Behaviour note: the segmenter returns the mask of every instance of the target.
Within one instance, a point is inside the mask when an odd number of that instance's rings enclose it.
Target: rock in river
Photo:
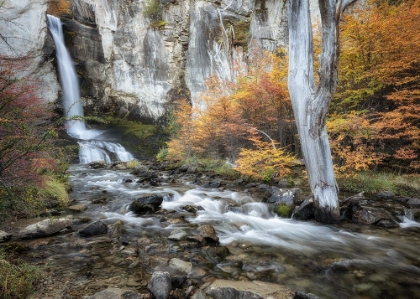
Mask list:
[[[45,219],[37,223],[30,225],[23,229],[19,233],[19,238],[24,239],[39,238],[49,236],[59,232],[64,229],[71,226],[73,223],[72,217],[65,217],[67,218],[51,219]]]

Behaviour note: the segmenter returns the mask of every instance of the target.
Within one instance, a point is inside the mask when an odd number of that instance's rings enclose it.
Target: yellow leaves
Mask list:
[[[237,166],[236,170],[243,175],[256,178],[258,179],[269,180],[276,178],[282,177],[290,173],[292,167],[295,163],[296,159],[293,155],[287,153],[282,149],[273,147],[272,143],[263,141],[260,139],[255,137],[251,139],[255,147],[254,149],[242,149],[239,154],[239,158],[236,162]]]
[[[327,121],[327,127],[330,134],[330,145],[334,160],[336,175],[339,178],[355,177],[359,171],[366,171],[371,167],[378,164],[381,160],[381,155],[375,152],[372,141],[376,138],[377,132],[370,124],[365,115],[360,113],[352,112],[346,115],[333,114]]]

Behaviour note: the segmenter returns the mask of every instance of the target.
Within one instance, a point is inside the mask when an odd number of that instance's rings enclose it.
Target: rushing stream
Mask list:
[[[388,229],[364,226],[346,225],[330,226],[281,218],[274,215],[267,204],[261,202],[261,198],[245,190],[235,191],[203,188],[193,184],[194,178],[173,179],[168,172],[159,172],[159,183],[155,187],[139,182],[137,177],[128,171],[90,168],[87,164],[93,161],[102,160],[109,164],[113,161],[130,161],[134,157],[119,144],[107,141],[103,131],[87,130],[82,118],[83,114],[77,81],[71,59],[64,45],[60,20],[48,15],[49,28],[56,44],[60,76],[64,92],[63,105],[68,117],[67,131],[70,136],[78,140],[80,165],[71,165],[69,172],[73,191],[71,197],[78,204],[88,207],[77,215],[78,219],[100,220],[111,228],[117,222],[124,227],[125,240],[122,244],[130,245],[137,238],[137,244],[145,243],[145,235],[152,244],[143,252],[139,247],[132,252],[143,260],[128,269],[133,269],[146,260],[145,253],[155,252],[163,241],[158,255],[163,259],[183,251],[182,246],[175,241],[168,242],[167,237],[175,230],[191,231],[201,224],[210,224],[215,228],[221,245],[228,247],[228,254],[223,258],[209,258],[214,264],[204,263],[205,274],[218,278],[260,280],[285,285],[296,291],[312,292],[321,298],[420,298],[420,238],[417,230],[403,228],[420,225],[407,219],[400,228]],[[52,249],[46,249],[36,257],[62,262],[63,275],[74,270],[78,276],[77,284],[86,285],[96,268],[98,277],[103,272],[109,272],[109,285],[125,276],[124,271],[131,271],[121,266],[135,255],[119,262],[118,266],[106,267],[109,251],[87,255],[87,248],[92,248],[94,243],[79,243],[60,236],[49,244]],[[141,217],[128,210],[129,205],[140,195],[161,194],[164,198],[161,208],[167,214],[153,214]],[[149,264],[143,266],[149,275],[159,266]],[[123,284],[136,286],[137,281]],[[185,207],[193,207],[197,212],[192,212]],[[119,278],[114,277],[118,271]]]
[[[132,237],[138,237],[148,231],[156,235],[167,236],[175,229],[189,230],[196,224],[208,223],[214,226],[220,239],[220,243],[228,247],[230,254],[225,260],[215,265],[219,272],[233,279],[247,278],[268,281],[286,285],[295,290],[311,292],[323,298],[420,298],[420,259],[419,252],[420,238],[416,230],[388,229],[349,225],[331,226],[280,218],[271,213],[267,205],[246,192],[201,188],[187,181],[171,182],[169,174],[161,174],[161,185],[154,187],[141,187],[134,176],[127,172],[118,172],[110,170],[94,170],[82,165],[73,165],[70,170],[73,175],[71,179],[74,190],[73,196],[83,203],[88,203],[100,193],[114,198],[105,205],[91,205],[84,213],[89,217],[99,219],[110,225],[120,220],[124,223]],[[181,213],[187,221],[173,224],[158,217],[139,217],[127,209],[129,205],[137,196],[159,194],[164,195],[163,209]],[[196,214],[190,213],[184,209],[189,206],[199,207]]]

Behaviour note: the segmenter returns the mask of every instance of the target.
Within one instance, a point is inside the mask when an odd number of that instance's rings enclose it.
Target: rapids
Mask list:
[[[152,235],[166,237],[175,229],[191,230],[198,224],[211,224],[215,228],[221,244],[229,249],[230,255],[224,260],[213,265],[218,272],[232,279],[257,279],[286,285],[296,291],[312,292],[321,298],[420,298],[420,259],[419,252],[420,238],[416,229],[406,230],[402,228],[390,229],[345,224],[332,226],[281,218],[271,212],[268,205],[249,192],[212,189],[208,189],[192,184],[193,179],[179,178],[174,182],[168,173],[159,173],[160,186],[153,187],[137,183],[135,176],[126,171],[119,172],[108,169],[94,170],[82,165],[73,165],[70,170],[73,189],[72,197],[77,198],[78,202],[87,204],[100,193],[112,198],[104,205],[89,205],[83,216],[101,220],[109,225],[121,220],[132,238],[141,236],[147,232]],[[181,215],[185,222],[178,223],[164,220],[158,215],[138,216],[128,210],[129,204],[137,197],[146,194],[159,194],[165,196],[161,209],[172,212],[173,217]],[[197,213],[190,213],[185,209],[189,206],[197,207]]]

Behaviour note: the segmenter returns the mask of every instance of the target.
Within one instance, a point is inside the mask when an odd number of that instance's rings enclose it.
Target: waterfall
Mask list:
[[[63,92],[63,102],[64,112],[68,120],[66,121],[67,132],[71,137],[84,139],[83,136],[86,131],[86,127],[84,121],[75,119],[77,118],[82,119],[84,115],[83,112],[83,108],[80,99],[79,85],[74,65],[64,43],[64,39],[61,22],[59,18],[47,14],[48,21],[48,25],[56,47],[56,51],[57,61],[60,79]]]
[[[107,163],[111,163],[113,159],[119,161],[129,161],[133,159],[132,155],[123,148],[120,144],[107,141],[97,140],[92,140],[105,132],[97,130],[88,130],[85,125],[83,107],[80,98],[80,94],[78,80],[73,62],[64,44],[64,37],[62,29],[62,24],[59,18],[51,15],[47,15],[48,27],[55,43],[58,68],[61,85],[63,92],[63,101],[64,112],[67,119],[66,124],[66,130],[69,136],[76,139],[83,140],[78,142],[79,146],[79,157],[80,163],[84,164],[99,160],[103,160]]]

